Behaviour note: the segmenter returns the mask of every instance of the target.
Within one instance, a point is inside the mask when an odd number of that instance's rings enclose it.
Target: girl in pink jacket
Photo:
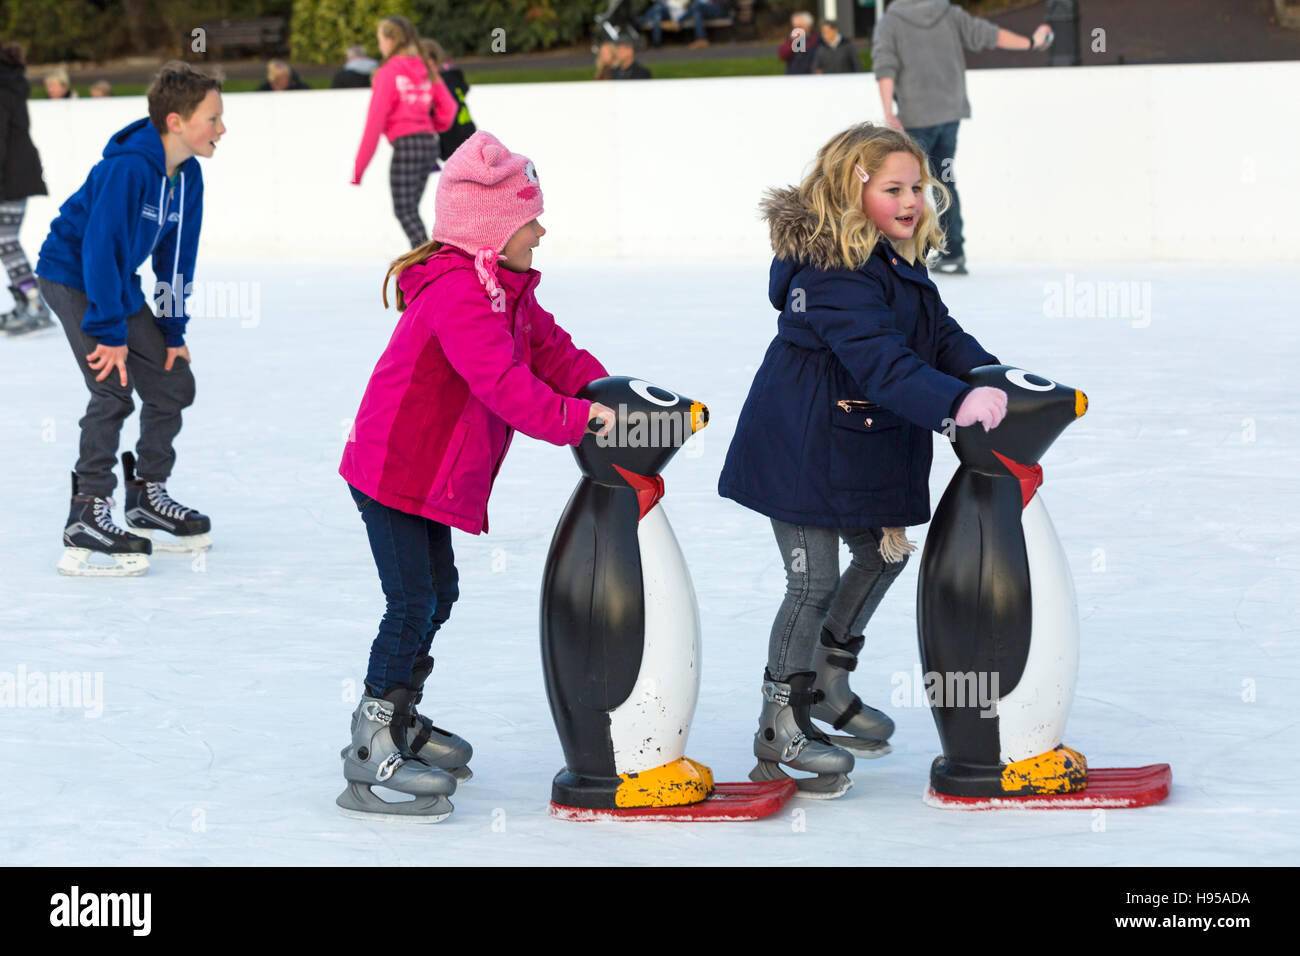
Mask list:
[[[377,32],[378,46],[385,60],[372,77],[372,95],[362,140],[356,157],[352,183],[358,186],[375,151],[381,131],[394,148],[389,172],[394,211],[413,248],[421,247],[429,238],[417,208],[431,173],[436,170],[440,151],[438,133],[452,127],[458,106],[423,50],[417,30],[407,19],[396,15],[380,22]]]
[[[570,396],[607,372],[598,360],[576,346],[533,295],[541,275],[531,267],[532,252],[545,232],[536,218],[543,212],[542,192],[533,164],[481,130],[468,139],[447,162],[437,187],[433,240],[393,262],[383,287],[386,306],[388,277],[396,278],[399,321],[370,378],[339,467],[362,516],[388,605],[371,648],[364,696],[353,719],[353,743],[343,754],[349,788],[337,801],[345,812],[430,819],[446,817],[456,780],[469,778],[470,746],[458,736],[438,729],[414,710],[433,664],[429,647],[459,594],[450,529],[476,534],[488,531],[487,501],[515,429],[557,445],[579,445],[591,419],[601,419],[603,435],[615,422],[612,408]],[[386,805],[368,789],[376,783],[417,795],[416,801]]]

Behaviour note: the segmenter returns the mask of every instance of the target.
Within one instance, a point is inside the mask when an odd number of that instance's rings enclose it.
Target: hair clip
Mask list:
[[[869,174],[865,171],[861,165],[855,163],[854,168],[855,172],[858,177],[864,184],[868,182],[869,178]]]

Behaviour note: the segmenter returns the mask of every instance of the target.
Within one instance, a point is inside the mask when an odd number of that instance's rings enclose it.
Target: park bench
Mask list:
[[[282,17],[264,17],[239,20],[225,20],[202,24],[206,34],[205,58],[217,57],[224,58],[233,51],[255,50],[263,58],[287,52],[285,43],[287,32],[287,20]]]
[[[732,16],[705,20],[705,27],[707,31],[730,29],[742,27],[757,34],[754,14],[755,0],[739,0],[731,5],[736,9]],[[665,34],[693,32],[693,20],[688,18],[679,24],[669,19],[663,20],[661,25]]]

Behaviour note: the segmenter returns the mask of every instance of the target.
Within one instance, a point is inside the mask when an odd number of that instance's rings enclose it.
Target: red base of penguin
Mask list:
[[[1089,768],[1087,788],[1071,793],[989,797],[964,797],[938,793],[932,788],[927,789],[924,799],[928,805],[946,809],[975,810],[1018,809],[1118,809],[1148,806],[1162,801],[1169,795],[1172,778],[1170,764],[1156,764],[1131,768]]]
[[[686,806],[591,809],[570,807],[552,802],[549,811],[550,815],[561,819],[579,822],[604,821],[667,822],[739,822],[756,820],[779,812],[796,791],[795,780],[788,779],[779,781],[716,783],[712,794],[704,801]]]

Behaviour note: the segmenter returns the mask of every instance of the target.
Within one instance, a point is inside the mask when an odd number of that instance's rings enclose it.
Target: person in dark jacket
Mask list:
[[[282,91],[305,90],[312,89],[298,75],[287,62],[278,59],[268,60],[267,71],[267,79],[257,87],[255,91]]]
[[[813,72],[819,74],[860,72],[862,68],[861,60],[851,42],[840,34],[837,21],[827,20],[821,25],[821,35],[822,43],[818,45],[813,57]]]
[[[23,49],[17,44],[0,41],[0,257],[6,270],[14,304],[12,309],[0,316],[0,327],[10,334],[22,334],[53,326],[53,321],[39,295],[29,260],[19,241],[19,233],[29,196],[48,195],[39,155],[30,137],[30,123],[27,102],[31,89],[25,75],[25,58]]]
[[[821,42],[819,37],[814,31],[814,17],[809,12],[797,12],[791,16],[791,32],[778,51],[778,57],[786,63],[786,74],[791,75],[806,75],[811,73],[816,52]]]
[[[635,42],[627,37],[622,37],[616,42],[615,57],[615,66],[611,73],[610,78],[614,80],[637,79],[648,79],[652,77],[651,72],[636,60]]]
[[[467,106],[467,96],[470,86],[463,71],[454,63],[437,41],[431,38],[425,38],[420,41],[446,87],[458,104],[457,114],[452,126],[439,134],[442,161],[449,159],[459,146],[477,131]]]
[[[945,202],[945,189],[930,176],[923,150],[902,132],[867,123],[842,131],[820,150],[812,171],[799,187],[773,190],[763,204],[775,255],[770,272],[769,298],[779,312],[778,329],[745,400],[719,481],[719,493],[770,518],[786,568],[788,589],[771,632],[765,681],[765,716],[773,695],[815,703],[803,712],[848,731],[846,747],[882,753],[893,723],[847,691],[847,675],[863,642],[864,627],[914,547],[905,537],[905,526],[928,522],[932,434],[976,423],[995,428],[1005,413],[1005,391],[969,388],[960,379],[970,368],[999,362],[950,316],[924,266],[927,254],[943,249],[937,210],[925,203],[926,186]],[[812,769],[838,748],[804,719],[805,747],[790,761],[769,757],[796,769]],[[841,538],[851,547],[852,563],[840,576],[838,556]],[[762,732],[780,728],[769,723],[755,740],[756,756],[774,746]]]
[[[344,66],[336,72],[331,81],[331,88],[369,88],[371,84],[371,76],[378,66],[378,61],[367,56],[364,46],[352,45],[346,49]]]

